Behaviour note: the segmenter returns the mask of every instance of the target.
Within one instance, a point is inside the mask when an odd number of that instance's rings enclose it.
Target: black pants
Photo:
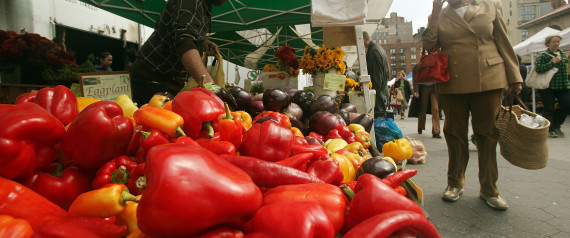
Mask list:
[[[543,90],[539,90],[542,100],[544,107],[543,112],[543,116],[551,122],[550,131],[561,128],[561,126],[564,122],[570,111],[570,90],[558,90],[547,89]],[[558,103],[558,108],[554,109],[556,100]]]
[[[165,85],[153,80],[153,78],[149,77],[150,73],[140,69],[139,67],[133,67],[130,74],[133,92],[133,101],[137,103],[139,106],[148,103],[151,98],[157,93],[164,94],[164,92],[168,92],[170,94],[169,97],[171,100],[178,92]]]

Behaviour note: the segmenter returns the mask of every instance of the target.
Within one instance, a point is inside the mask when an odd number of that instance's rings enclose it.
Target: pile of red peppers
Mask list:
[[[416,174],[417,170],[405,169],[383,179],[365,173],[347,184],[338,158],[331,158],[332,151],[322,145],[325,139],[344,139],[350,144],[334,157],[352,153],[361,156],[369,141],[364,134],[352,131],[346,126],[334,128],[326,136],[312,132],[307,138],[293,126],[285,114],[267,111],[254,118],[244,111],[231,111],[216,94],[200,88],[180,93],[171,101],[159,94],[148,103],[139,107],[107,101],[94,102],[79,112],[76,96],[64,85],[20,95],[15,105],[0,104],[0,216],[0,233],[9,237],[297,237],[388,237],[401,234],[423,237],[440,237],[435,226],[427,220],[421,206],[400,193],[399,185]],[[138,108],[131,116],[123,113],[128,108]],[[352,163],[358,167],[361,159]]]

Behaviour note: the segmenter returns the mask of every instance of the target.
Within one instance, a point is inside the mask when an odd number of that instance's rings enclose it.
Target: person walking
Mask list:
[[[450,78],[446,83],[436,84],[435,88],[440,97],[445,117],[443,130],[448,150],[449,158],[447,176],[447,186],[442,195],[443,200],[451,202],[457,201],[462,194],[465,183],[465,173],[469,158],[468,139],[468,126],[470,114],[472,118],[472,126],[478,146],[478,156],[480,191],[479,196],[490,207],[499,210],[507,210],[508,202],[500,196],[496,183],[498,179],[498,172],[496,154],[499,132],[495,124],[495,119],[501,105],[504,88],[508,88],[508,92],[519,93],[522,89],[522,78],[519,71],[516,55],[506,33],[506,27],[502,19],[502,8],[500,0],[434,0],[432,12],[428,20],[428,26],[422,35],[423,47],[430,51],[438,44],[442,52],[449,56],[448,67]],[[448,5],[443,8],[445,1]]]
[[[549,130],[549,137],[551,138],[562,137],[566,135],[561,130],[561,126],[564,122],[570,111],[570,83],[568,80],[567,58],[565,52],[559,49],[559,45],[562,38],[560,35],[546,36],[545,43],[547,50],[538,57],[535,63],[536,71],[538,73],[543,73],[553,68],[553,67],[558,68],[558,70],[551,80],[548,89],[538,90],[541,96],[544,107],[543,110],[543,116],[551,122]],[[558,109],[554,108],[556,103],[558,103]]]
[[[405,79],[406,75],[405,71],[402,71],[398,72],[396,80],[392,86],[390,90],[391,95],[395,95],[397,96],[399,92],[403,97],[403,100],[397,99],[401,102],[400,107],[394,107],[395,113],[399,114],[401,116],[401,120],[405,118],[405,112],[408,108],[408,102],[412,94],[412,91],[410,83],[406,80]]]
[[[428,113],[431,114],[432,123],[432,127],[431,132],[433,138],[442,138],[440,134],[440,110],[438,97],[435,92],[435,88],[433,84],[417,84],[413,83],[413,92],[414,90],[412,101],[410,107],[409,117],[418,117],[418,134],[422,134],[422,131],[425,130],[426,119]],[[415,108],[415,112],[412,112],[412,108]]]
[[[387,100],[387,95],[388,89],[387,85],[389,78],[389,69],[387,56],[381,46],[371,41],[368,32],[364,31],[363,36],[364,46],[366,50],[366,62],[368,71],[372,82],[373,88],[376,92],[375,113],[382,113],[386,112]]]

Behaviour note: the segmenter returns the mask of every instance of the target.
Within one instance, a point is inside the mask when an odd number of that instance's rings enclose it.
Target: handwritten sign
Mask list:
[[[84,97],[88,97],[100,99],[100,100],[113,101],[119,96],[125,94],[132,98],[131,85],[130,79],[129,72],[125,71],[114,71],[110,72],[100,72],[79,74],[80,78],[81,89]]]
[[[326,73],[325,76],[323,85],[323,89],[327,90],[340,91],[344,91],[345,85],[346,76],[344,75],[336,74],[332,74]]]

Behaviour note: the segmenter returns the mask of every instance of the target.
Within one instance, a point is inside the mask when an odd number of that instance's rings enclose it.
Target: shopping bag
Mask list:
[[[206,53],[205,52],[202,56],[202,61],[204,64],[209,74],[212,78],[214,83],[219,86],[224,87],[225,83],[225,75],[223,69],[223,59],[221,55],[222,54],[218,54],[213,61],[212,64],[208,64],[208,57]],[[187,82],[185,86],[180,92],[187,91],[193,88],[198,87],[198,83],[195,79],[191,77]]]
[[[381,149],[385,143],[394,140],[402,138],[403,136],[401,131],[392,118],[386,119],[374,119],[374,129],[376,141],[376,148]]]
[[[559,68],[552,67],[549,71],[542,73],[537,73],[535,69],[535,67],[533,67],[526,81],[526,86],[531,88],[538,89],[545,89],[549,87],[550,86],[550,82],[553,77],[557,72]]]
[[[412,157],[407,161],[414,164],[424,164],[426,161],[427,154],[428,154],[425,148],[425,146],[421,140],[417,140],[413,138],[408,138],[408,142],[409,140],[411,147],[412,145]]]
[[[413,79],[414,83],[419,84],[433,84],[445,82],[449,81],[448,62],[448,55],[441,53],[440,48],[437,43],[430,54],[426,54],[426,50],[422,50],[422,55],[419,63],[414,66]]]

